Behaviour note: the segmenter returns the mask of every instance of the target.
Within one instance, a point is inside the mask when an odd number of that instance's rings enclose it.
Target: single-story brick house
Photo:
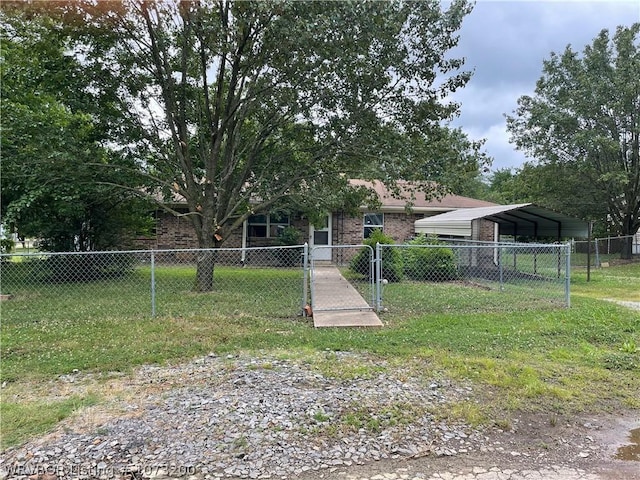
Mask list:
[[[311,247],[322,245],[359,245],[375,229],[380,229],[399,243],[415,236],[414,221],[454,210],[492,206],[494,203],[456,195],[447,195],[439,199],[428,199],[423,193],[417,192],[412,200],[413,205],[409,213],[406,208],[409,193],[405,198],[396,198],[381,182],[367,182],[359,180],[351,180],[351,184],[368,186],[374,190],[380,201],[380,208],[374,211],[362,207],[359,214],[355,216],[338,211],[327,215],[323,225],[311,225],[307,218],[300,215],[257,214],[250,217],[238,231],[232,233],[223,244],[224,248],[241,247],[257,247],[277,244],[278,234],[284,227],[292,226],[301,232],[303,242],[308,242]],[[187,217],[175,216],[159,210],[156,215],[156,228],[154,237],[142,240],[143,247],[151,249],[175,249],[198,248],[197,240],[191,224]],[[475,240],[486,240],[493,241],[495,237],[495,223],[484,220],[473,236]]]

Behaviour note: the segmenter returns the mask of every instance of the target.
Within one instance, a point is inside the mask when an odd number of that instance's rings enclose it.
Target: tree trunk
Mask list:
[[[632,258],[633,250],[633,236],[637,230],[637,223],[634,222],[634,213],[630,213],[625,215],[623,222],[623,226],[621,234],[626,237],[623,240],[621,251],[621,259],[625,259],[627,260]]]
[[[627,236],[622,240],[621,251],[621,259],[630,259],[632,258],[632,254],[633,238],[632,236]]]
[[[198,225],[199,229],[197,227],[199,249],[196,259],[196,280],[194,288],[196,292],[208,292],[213,290],[214,286],[214,270],[216,258],[216,250],[222,243],[216,239],[215,234],[209,227],[213,222],[204,222],[204,224]]]
[[[196,281],[195,290],[198,292],[207,292],[213,290],[214,282],[215,251],[208,249],[206,250],[202,250],[197,253],[197,260]]]

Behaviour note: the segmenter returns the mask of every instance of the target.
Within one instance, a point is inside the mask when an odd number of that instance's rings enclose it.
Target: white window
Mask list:
[[[380,213],[368,213],[364,215],[363,223],[364,229],[363,234],[363,238],[369,238],[371,234],[374,230],[379,230],[383,231],[384,227],[384,214]]]
[[[250,216],[248,220],[248,237],[276,238],[286,227],[290,225],[290,220],[288,215],[275,213],[270,215],[260,214]]]

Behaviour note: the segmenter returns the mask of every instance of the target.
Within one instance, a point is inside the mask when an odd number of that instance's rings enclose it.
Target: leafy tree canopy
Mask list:
[[[414,181],[437,195],[436,187],[457,178],[451,172],[475,170],[488,159],[480,152],[481,145],[447,126],[460,107],[447,97],[468,82],[471,73],[462,71],[463,61],[447,54],[458,41],[456,33],[471,7],[465,0],[455,0],[445,9],[439,0],[376,2],[332,2],[197,0],[129,0],[102,2],[86,0],[77,2],[11,3],[6,8],[18,8],[33,18],[45,16],[67,35],[66,50],[82,68],[86,84],[83,91],[90,93],[106,111],[95,113],[116,157],[126,159],[140,186],[152,186],[156,200],[184,199],[201,247],[217,246],[250,215],[292,200],[310,213],[329,210],[349,199],[357,206],[366,192],[351,192],[347,178],[380,179],[392,187],[398,179]],[[111,168],[109,160],[95,165]]]
[[[623,235],[635,234],[640,224],[640,22],[628,27],[619,27],[611,38],[605,29],[579,55],[569,45],[562,54],[552,53],[549,59],[543,62],[543,76],[538,80],[534,96],[521,96],[515,115],[507,117],[508,128],[517,147],[536,159],[536,163],[526,166],[521,174],[536,185],[541,198],[550,200],[551,207],[589,219],[608,217],[613,231]]]
[[[89,166],[97,162],[117,164],[117,159],[109,157],[109,150],[100,145],[103,138],[100,125],[91,113],[95,108],[84,89],[80,67],[74,59],[65,53],[64,37],[45,17],[36,21],[26,19],[21,13],[2,10],[3,29],[1,67],[1,144],[2,148],[1,209],[3,223],[18,230],[19,236],[32,236],[41,239],[41,248],[58,251],[107,249],[122,244],[124,233],[145,226],[146,213],[139,201],[121,190],[96,182],[96,172]],[[111,181],[126,184],[127,179],[113,168],[102,174]]]

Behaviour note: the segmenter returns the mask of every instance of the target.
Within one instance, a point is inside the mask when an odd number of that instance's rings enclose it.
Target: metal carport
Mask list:
[[[536,239],[542,237],[552,237],[559,241],[564,238],[577,238],[588,237],[588,224],[584,221],[558,213],[531,203],[502,205],[485,207],[461,209],[417,220],[414,224],[416,233],[421,233],[448,236],[459,236],[472,238],[473,222],[482,219],[497,223],[499,235],[522,236],[528,236]]]

